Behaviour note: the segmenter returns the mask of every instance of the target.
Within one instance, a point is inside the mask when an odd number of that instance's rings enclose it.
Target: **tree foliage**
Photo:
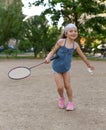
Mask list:
[[[48,0],[49,5],[47,9],[44,12],[45,15],[50,14],[54,25],[57,25],[60,18],[63,17],[64,20],[63,25],[67,25],[66,24],[71,22],[76,24],[78,28],[79,34],[78,42],[79,41],[80,43],[80,38],[83,37],[85,37],[87,42],[89,39],[93,39],[89,41],[92,41],[89,44],[90,46],[94,39],[103,39],[105,38],[106,30],[106,15],[105,17],[99,14],[103,14],[106,13],[106,9],[105,0],[71,0]],[[39,0],[35,2],[35,6],[44,3],[44,7],[46,4],[44,0]],[[60,5],[60,8],[57,9],[56,6],[59,5]]]
[[[23,20],[23,15],[21,9],[22,11],[22,5],[21,0],[16,0],[14,1],[10,4],[8,6],[4,6],[0,7],[0,43],[4,48],[4,49],[8,56],[8,54],[9,54],[11,50],[8,48],[9,40],[11,39],[15,39],[16,41],[16,49],[17,47],[18,42],[21,38],[23,33],[22,34],[23,25],[22,18]],[[17,53],[16,54],[17,56]]]
[[[19,41],[21,40],[19,48],[23,49],[24,51],[32,47],[34,48],[34,55],[36,56],[39,52],[43,50],[46,51],[50,51],[51,49],[54,45],[57,39],[61,32],[62,27],[71,22],[76,24],[78,28],[79,34],[78,41],[79,43],[81,38],[85,38],[86,40],[85,41],[87,45],[87,48],[92,48],[91,44],[95,39],[100,40],[105,40],[106,28],[106,17],[104,16],[99,15],[105,13],[106,13],[106,6],[104,3],[105,0],[76,0],[48,0],[48,3],[45,2],[45,0],[36,0],[33,4],[36,6],[42,5],[47,7],[45,11],[39,16],[35,16],[34,18],[31,18],[27,21],[23,22],[22,5],[21,0],[15,0],[9,5],[4,8],[3,9],[1,5],[0,8],[0,45],[3,45],[5,48],[8,47],[8,43],[9,39],[13,38],[17,40],[15,41]],[[64,19],[63,23],[60,29],[59,27],[58,29],[58,25],[59,19],[62,17]],[[48,14],[51,18],[52,22],[52,26],[49,25],[46,17]],[[31,6],[30,2],[28,6]]]
[[[4,46],[4,49],[8,49],[8,43],[9,39],[13,38],[16,39],[17,42],[21,37],[23,33],[22,34],[23,21],[22,23],[23,16],[21,11],[22,5],[21,1],[17,0],[16,1],[9,5],[5,8],[0,7],[0,44]]]
[[[36,56],[38,53],[39,52],[44,48],[44,44],[46,40],[47,32],[48,28],[47,19],[46,21],[45,16],[36,16],[32,19],[29,19],[29,20],[25,22],[25,26],[26,28],[24,37],[27,39],[29,39],[30,42],[32,47],[34,48],[34,55]]]

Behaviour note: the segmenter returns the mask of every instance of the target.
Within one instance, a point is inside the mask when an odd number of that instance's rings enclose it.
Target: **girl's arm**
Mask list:
[[[77,43],[76,48],[76,50],[79,55],[85,63],[89,69],[90,67],[92,71],[93,69],[94,71],[94,68],[89,62],[87,59],[87,58],[82,51],[79,45]]]
[[[50,63],[50,60],[51,58],[56,52],[60,47],[61,45],[61,40],[59,40],[55,45],[51,51],[50,51],[45,60],[46,60],[46,63]]]

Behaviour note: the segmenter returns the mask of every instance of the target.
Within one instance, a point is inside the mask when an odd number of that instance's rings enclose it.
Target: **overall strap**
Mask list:
[[[66,38],[64,41],[64,47],[66,44]]]
[[[73,42],[73,50],[75,46],[75,42]]]

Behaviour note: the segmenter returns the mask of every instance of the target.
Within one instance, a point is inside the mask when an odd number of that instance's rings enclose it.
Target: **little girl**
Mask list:
[[[66,111],[67,110],[74,110],[75,107],[73,102],[72,99],[72,89],[70,83],[70,78],[71,64],[73,53],[75,49],[80,56],[87,66],[87,67],[91,68],[92,71],[94,68],[89,62],[86,57],[83,53],[78,44],[74,40],[78,37],[78,33],[77,28],[75,24],[69,23],[64,29],[63,33],[61,37],[57,42],[54,47],[49,53],[46,58],[46,63],[50,63],[50,61],[51,57],[55,54],[59,57],[53,61],[52,64],[52,68],[54,73],[55,81],[57,86],[57,90],[59,95],[58,106],[62,109],[66,107]],[[68,103],[67,106],[65,106],[64,87],[65,88],[68,99]]]

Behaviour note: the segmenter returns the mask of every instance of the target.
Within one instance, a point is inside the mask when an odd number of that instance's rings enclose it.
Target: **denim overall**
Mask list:
[[[69,71],[71,67],[71,63],[74,50],[74,42],[73,44],[73,48],[67,48],[65,47],[66,43],[66,41],[65,39],[64,46],[60,47],[56,53],[56,54],[59,58],[53,60],[52,65],[52,67],[55,72],[62,73]]]

